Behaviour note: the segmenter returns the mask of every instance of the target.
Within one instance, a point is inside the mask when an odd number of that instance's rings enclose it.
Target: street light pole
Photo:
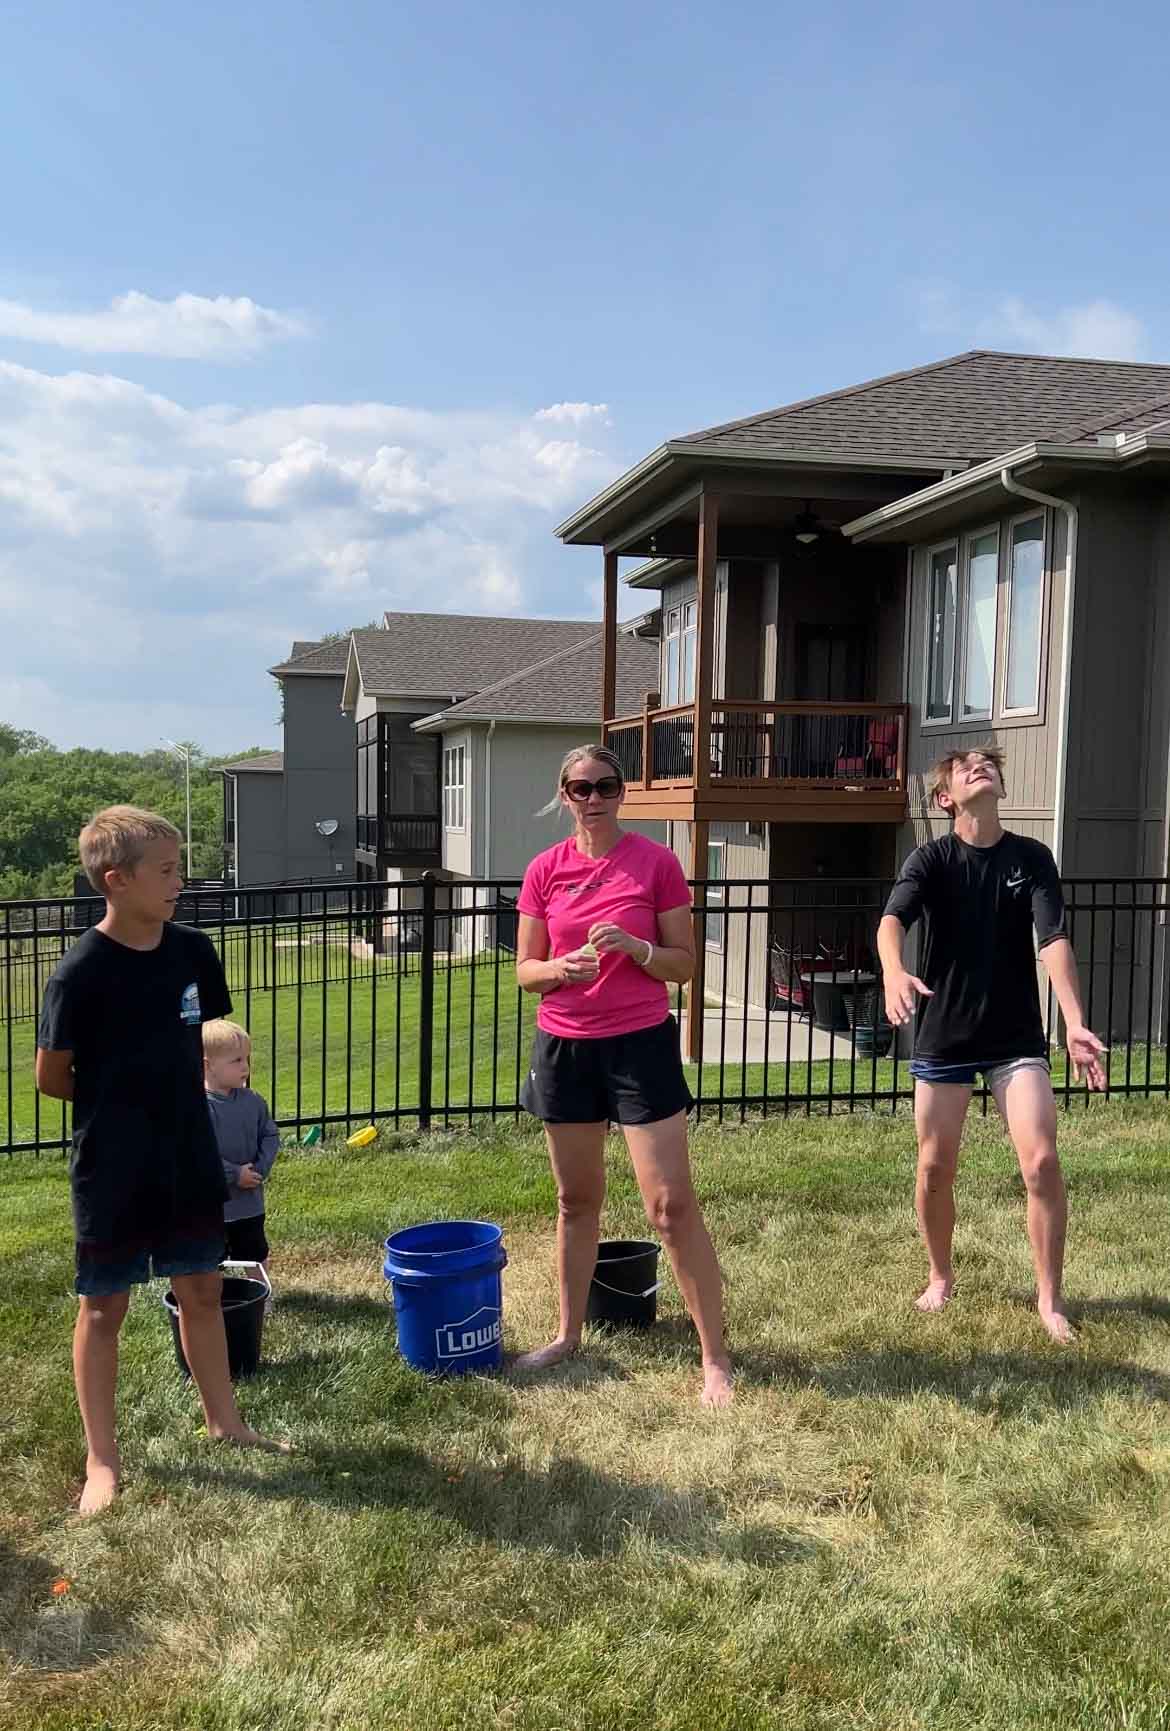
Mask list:
[[[190,749],[164,737],[163,743],[172,753],[183,761],[185,769],[186,811],[186,844],[187,866],[186,876],[189,882],[193,877],[193,865],[191,815]]]

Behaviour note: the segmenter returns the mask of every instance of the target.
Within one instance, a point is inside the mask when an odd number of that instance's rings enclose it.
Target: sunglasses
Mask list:
[[[609,775],[594,782],[583,778],[574,778],[563,783],[564,791],[570,799],[576,803],[585,803],[595,790],[602,799],[611,799],[616,797],[623,791],[623,782],[617,775]]]

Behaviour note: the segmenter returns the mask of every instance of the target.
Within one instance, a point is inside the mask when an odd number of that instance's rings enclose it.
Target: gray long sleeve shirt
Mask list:
[[[263,1186],[245,1189],[238,1184],[240,1167],[250,1163],[262,1178],[267,1176],[273,1166],[279,1146],[279,1133],[262,1096],[247,1088],[240,1088],[225,1094],[208,1091],[206,1097],[230,1194],[224,1209],[225,1222],[264,1215],[265,1207]]]

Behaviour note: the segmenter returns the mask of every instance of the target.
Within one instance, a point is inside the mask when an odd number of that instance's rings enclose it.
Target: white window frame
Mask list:
[[[1001,544],[1001,568],[1005,598],[1002,613],[1002,652],[998,683],[999,715],[1007,720],[1037,717],[1042,715],[1046,661],[1046,628],[1049,582],[1048,568],[1049,548],[1048,511],[1043,509],[1022,512],[1008,520]],[[1012,555],[1015,529],[1023,523],[1041,522],[1041,576],[1038,606],[1038,636],[1034,702],[1024,707],[1009,708],[1006,703],[1010,657],[1014,576]]]
[[[705,899],[707,916],[704,920],[704,937],[706,949],[723,955],[726,949],[728,905],[726,885],[726,843],[723,839],[708,841],[704,875],[706,883]],[[710,874],[710,857],[712,852],[717,852],[720,861],[717,900],[712,900],[712,880]],[[710,913],[717,909],[721,935],[717,940],[712,938]]]
[[[452,833],[463,833],[466,828],[466,743],[455,746],[445,746],[443,758],[443,813],[445,831]]]
[[[667,609],[664,625],[662,644],[662,659],[660,689],[662,708],[673,708],[678,703],[678,687],[681,670],[681,624],[682,612],[681,605]],[[673,643],[676,657],[675,666],[676,672],[675,691],[670,690],[670,651]]]
[[[991,720],[995,705],[999,654],[1000,600],[1003,578],[1002,559],[1003,537],[998,521],[963,532],[957,576],[956,619],[956,678],[952,704],[953,725],[963,727]],[[996,541],[996,567],[990,679],[990,700],[986,709],[968,711],[965,706],[967,682],[970,605],[970,556],[973,542],[992,534]]]
[[[698,597],[682,601],[679,658],[679,704],[693,703],[695,699],[697,675],[698,625]],[[685,690],[686,650],[688,638],[692,645],[690,667],[689,691]],[[688,624],[688,611],[692,617]]]
[[[962,614],[961,602],[962,580],[962,537],[953,536],[925,548],[925,617],[922,707],[922,730],[941,730],[955,727],[956,695],[959,683],[959,627]],[[932,638],[933,568],[936,555],[953,550],[955,565],[955,617],[951,664],[950,708],[946,716],[929,716]]]

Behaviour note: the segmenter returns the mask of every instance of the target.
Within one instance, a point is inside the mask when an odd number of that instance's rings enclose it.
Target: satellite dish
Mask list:
[[[335,818],[326,818],[315,821],[315,828],[322,837],[331,838],[336,834],[339,828],[339,821]]]

